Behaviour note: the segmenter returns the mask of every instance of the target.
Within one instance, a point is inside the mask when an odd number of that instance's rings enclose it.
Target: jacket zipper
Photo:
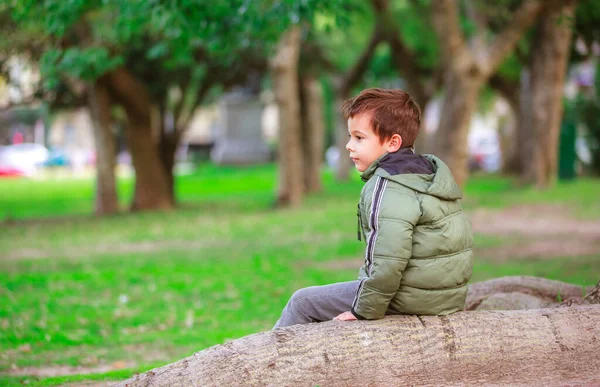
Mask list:
[[[358,203],[357,206],[357,235],[358,241],[361,241],[362,227],[362,221],[360,211],[360,203]]]

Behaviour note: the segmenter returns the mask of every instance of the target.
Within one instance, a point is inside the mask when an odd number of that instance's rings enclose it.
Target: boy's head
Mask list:
[[[392,153],[401,148],[412,147],[419,132],[421,115],[420,109],[416,102],[405,91],[398,89],[388,89],[370,88],[362,91],[359,95],[344,102],[341,109],[343,114],[348,120],[349,141],[346,147],[357,169],[361,172],[365,171],[370,164],[387,152]]]

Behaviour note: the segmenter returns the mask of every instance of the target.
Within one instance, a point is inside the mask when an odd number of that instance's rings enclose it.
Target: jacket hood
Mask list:
[[[363,181],[369,180],[372,176],[377,175],[405,186],[415,191],[437,197],[444,200],[454,200],[462,198],[462,193],[460,188],[456,183],[448,166],[440,159],[433,155],[417,155],[409,148],[403,148],[398,151],[393,153],[386,153],[370,165],[361,175]]]

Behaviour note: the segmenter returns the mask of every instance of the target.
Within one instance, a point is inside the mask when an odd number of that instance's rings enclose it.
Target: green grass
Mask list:
[[[575,216],[585,219],[600,219],[600,203],[599,196],[600,180],[590,178],[581,178],[568,182],[561,182],[551,189],[541,190],[531,186],[518,186],[513,179],[506,177],[501,177],[493,175],[479,175],[470,179],[465,188],[465,198],[463,202],[466,209],[475,208],[502,208],[515,205],[546,204],[563,205],[572,209]]]
[[[177,178],[177,191],[182,205],[177,210],[165,213],[124,214],[103,218],[90,216],[93,206],[93,181],[56,181],[0,180],[0,217],[8,220],[0,228],[0,373],[12,367],[45,367],[63,365],[91,367],[122,361],[135,364],[134,368],[97,374],[47,378],[0,376],[0,385],[21,385],[25,379],[33,386],[55,385],[74,381],[122,379],[149,368],[174,361],[210,346],[253,333],[270,329],[292,292],[298,288],[356,278],[356,269],[330,270],[319,264],[331,261],[360,261],[364,245],[356,240],[356,203],[362,184],[355,174],[348,183],[336,183],[330,174],[325,175],[323,193],[312,196],[298,209],[273,211],[272,207],[277,174],[273,165],[239,169],[205,165],[191,175]],[[498,208],[525,203],[559,203],[569,207],[574,214],[589,217],[599,213],[597,194],[600,190],[600,180],[583,180],[542,192],[527,188],[514,188],[507,178],[479,176],[471,180],[466,188],[465,206],[470,209],[485,207]],[[599,255],[541,260],[533,259],[503,262],[477,256],[473,280],[481,280],[506,275],[537,275],[582,285],[594,285],[600,272]],[[476,235],[476,247],[497,248],[513,243],[510,237]],[[125,205],[133,183],[125,179],[119,182],[119,192]]]

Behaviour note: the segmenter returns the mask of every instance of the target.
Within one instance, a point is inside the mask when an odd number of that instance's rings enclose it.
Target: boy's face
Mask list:
[[[381,143],[379,138],[374,132],[370,120],[371,117],[369,113],[362,113],[348,119],[349,140],[345,148],[350,152],[350,157],[354,163],[356,168],[359,172],[363,172],[377,159],[387,152],[393,152],[399,149],[401,142],[401,138],[396,134],[391,138]]]

